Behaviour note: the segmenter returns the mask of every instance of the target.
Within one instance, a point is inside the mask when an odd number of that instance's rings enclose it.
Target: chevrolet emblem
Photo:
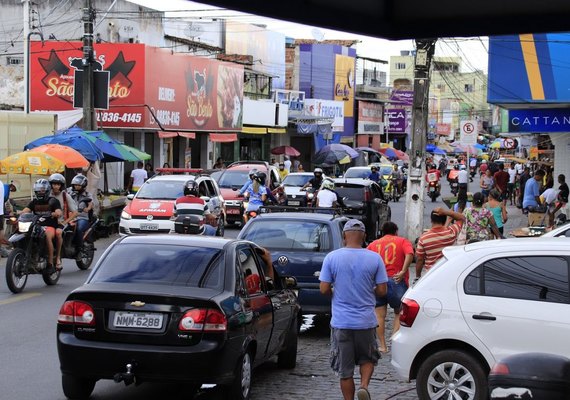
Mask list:
[[[132,305],[130,306],[141,307],[143,306],[147,303],[139,301],[138,301],[134,301],[130,303]]]

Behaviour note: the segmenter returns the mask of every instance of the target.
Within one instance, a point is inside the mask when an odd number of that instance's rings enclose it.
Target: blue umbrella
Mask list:
[[[50,135],[39,138],[25,145],[23,150],[30,150],[36,147],[46,144],[58,144],[70,147],[81,153],[86,159],[92,162],[103,159],[103,152],[98,148],[89,140],[81,135],[78,131],[85,132],[79,128],[75,127],[64,131],[57,131],[55,135]]]
[[[427,146],[426,144],[426,151],[435,154],[443,155],[447,153],[442,149],[438,148],[436,145],[432,144],[428,144]]]
[[[316,153],[313,162],[316,164],[334,164],[347,157],[352,158],[358,157],[358,152],[350,147],[342,144],[333,143],[322,148]]]
[[[483,150],[487,147],[486,146],[482,144],[477,143],[473,145],[475,147],[479,149]]]

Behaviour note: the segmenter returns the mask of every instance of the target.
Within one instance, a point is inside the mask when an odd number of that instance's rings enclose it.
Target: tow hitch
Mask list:
[[[117,383],[124,382],[126,387],[127,386],[133,383],[136,383],[136,379],[135,375],[132,370],[134,366],[131,364],[127,364],[126,367],[126,372],[118,373],[115,374],[113,379]]]

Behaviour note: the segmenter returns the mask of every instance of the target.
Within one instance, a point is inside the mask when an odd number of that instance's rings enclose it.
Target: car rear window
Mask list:
[[[311,175],[287,175],[283,181],[283,185],[287,187],[300,187],[305,185],[313,176]]]
[[[371,172],[371,170],[367,168],[357,168],[359,169],[354,168],[350,168],[346,171],[345,176],[347,178],[368,178]]]
[[[247,170],[227,170],[219,177],[218,184],[220,188],[235,188],[233,187],[241,188],[249,179],[248,175],[249,171]]]
[[[164,180],[151,180],[148,181],[141,187],[136,196],[137,199],[146,199],[175,200],[183,195],[183,191],[185,182],[177,180],[168,181]],[[189,180],[193,179],[193,177],[189,176]]]
[[[221,262],[221,250],[209,248],[161,244],[153,244],[152,246],[136,244],[120,244],[113,247],[91,278],[90,283],[117,283],[150,284],[170,286],[203,287],[217,288],[223,284],[223,270]]]
[[[324,252],[328,252],[331,248],[331,234],[330,229],[327,224],[311,222],[296,221],[255,220],[241,239],[249,240],[263,247],[273,250],[317,251]]]
[[[338,195],[342,198],[346,197],[350,200],[363,201],[365,193],[365,187],[361,186],[354,185],[341,183],[336,183],[335,188]]]

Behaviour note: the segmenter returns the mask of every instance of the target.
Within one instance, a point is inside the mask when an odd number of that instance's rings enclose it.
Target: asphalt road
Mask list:
[[[72,260],[64,260],[64,269],[58,285],[47,287],[39,275],[30,277],[23,293],[16,295],[10,294],[4,279],[5,261],[4,257],[0,262],[0,358],[1,362],[0,385],[0,399],[14,399],[21,400],[34,399],[51,400],[64,399],[61,387],[55,335],[57,314],[68,293],[83,283],[90,271],[79,271]],[[328,328],[326,320],[319,323],[309,322],[301,334],[299,348],[299,362],[297,368],[291,371],[279,371],[273,362],[254,372],[254,385],[252,399],[303,399],[323,397],[323,391],[336,394],[325,398],[338,397],[338,384],[328,365]],[[138,387],[120,385],[110,381],[99,381],[95,388],[93,399],[125,400],[129,399],[192,398],[184,394],[184,386],[145,384]],[[388,356],[382,362],[375,375],[371,389],[376,398],[415,399],[412,385],[398,380],[391,370]],[[404,198],[397,203],[391,203],[393,221],[403,224],[405,209]],[[196,399],[216,399],[220,396],[215,388],[206,389],[197,394]],[[116,237],[100,239],[96,244],[98,258]],[[437,202],[426,201],[425,220],[429,227],[429,214],[434,207],[443,205],[440,197]],[[237,236],[239,229],[226,229],[226,237],[233,238]],[[448,185],[444,183],[444,195],[448,194]],[[404,391],[394,397],[389,397]]]

